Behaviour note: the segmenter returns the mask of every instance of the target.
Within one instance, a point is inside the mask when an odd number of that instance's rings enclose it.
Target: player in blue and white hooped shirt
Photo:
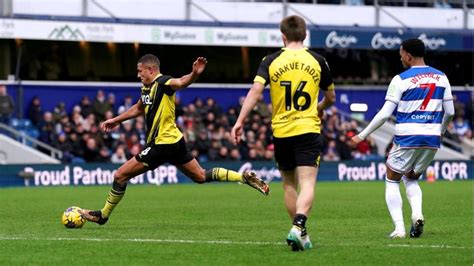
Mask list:
[[[410,237],[418,237],[423,233],[424,218],[422,212],[422,193],[417,181],[432,161],[440,145],[442,135],[446,130],[447,126],[454,116],[454,107],[450,84],[445,74],[438,70],[425,64],[424,59],[425,45],[420,39],[410,39],[404,41],[400,48],[401,62],[408,70],[394,77],[389,86],[383,107],[363,131],[351,139],[352,144],[358,144],[379,127],[387,120],[396,108],[396,120],[394,143],[386,161],[387,169],[385,196],[389,211],[396,229],[390,234],[390,238],[404,238],[406,233],[403,221],[402,200],[399,187],[402,176],[406,189],[406,194],[412,210],[412,223],[410,233]]]

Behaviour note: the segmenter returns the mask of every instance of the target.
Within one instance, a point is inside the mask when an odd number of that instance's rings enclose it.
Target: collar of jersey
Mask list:
[[[163,75],[164,74],[160,73],[153,79],[153,82],[155,82],[159,77]]]
[[[148,85],[143,84],[143,87],[147,89],[151,89],[151,86],[152,88],[154,82],[161,76],[164,74],[160,73],[153,79],[153,81],[149,84],[151,85],[146,86]]]
[[[306,47],[301,48],[297,49],[293,49],[285,47],[283,47],[282,50],[289,51],[297,51],[304,50],[308,50],[308,48]]]

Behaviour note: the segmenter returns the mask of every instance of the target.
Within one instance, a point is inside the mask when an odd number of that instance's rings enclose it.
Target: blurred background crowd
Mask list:
[[[138,100],[129,95],[117,104],[115,95],[111,93],[106,95],[103,90],[98,90],[95,97],[91,99],[87,96],[82,97],[72,109],[70,113],[63,102],[59,102],[53,110],[44,110],[39,97],[34,97],[28,108],[27,117],[32,129],[28,134],[64,152],[62,161],[66,163],[95,162],[103,162],[122,163],[141,151],[146,143],[146,125],[143,117],[124,122],[114,131],[107,133],[100,131],[100,123],[129,109]],[[230,131],[238,116],[244,98],[236,99],[236,105],[225,110],[212,98],[198,98],[186,105],[181,104],[180,96],[176,96],[176,121],[186,140],[190,151],[200,162],[231,160],[274,160],[271,126],[271,105],[261,99],[247,120],[242,145],[234,146],[230,139]],[[360,130],[361,126],[356,120],[346,118],[339,113],[335,106],[324,113],[322,137],[323,147],[322,160],[328,161],[384,159],[377,151],[378,147],[370,137],[354,148],[349,145],[349,139]],[[465,106],[456,100],[456,117],[449,126],[445,137],[458,142],[472,139],[472,132],[464,110]],[[19,121],[11,116],[14,110],[13,101],[7,93],[4,86],[0,86],[0,122],[13,125]]]

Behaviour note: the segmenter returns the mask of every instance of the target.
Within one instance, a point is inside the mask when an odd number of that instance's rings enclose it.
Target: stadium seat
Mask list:
[[[9,125],[15,129],[17,129],[19,127],[20,121],[19,119],[15,118],[11,118],[9,122]]]

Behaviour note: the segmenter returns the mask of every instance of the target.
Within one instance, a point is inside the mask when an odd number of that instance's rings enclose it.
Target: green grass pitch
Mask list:
[[[389,240],[385,237],[394,228],[384,202],[384,182],[337,183],[323,182],[317,184],[315,205],[307,226],[316,248],[302,252],[292,252],[284,241],[291,224],[283,204],[281,183],[271,183],[272,192],[269,197],[264,197],[254,190],[243,185],[232,184],[147,186],[129,186],[126,195],[106,225],[102,226],[87,222],[82,229],[66,229],[60,222],[60,216],[67,207],[75,205],[86,208],[101,208],[109,190],[108,186],[82,187],[15,188],[0,189],[0,265],[87,265],[141,265],[145,264],[162,265],[377,265],[471,265],[473,261],[473,181],[438,182],[429,184],[422,181],[424,215],[426,220],[425,232],[420,239]],[[405,223],[409,230],[410,209],[403,191]]]

